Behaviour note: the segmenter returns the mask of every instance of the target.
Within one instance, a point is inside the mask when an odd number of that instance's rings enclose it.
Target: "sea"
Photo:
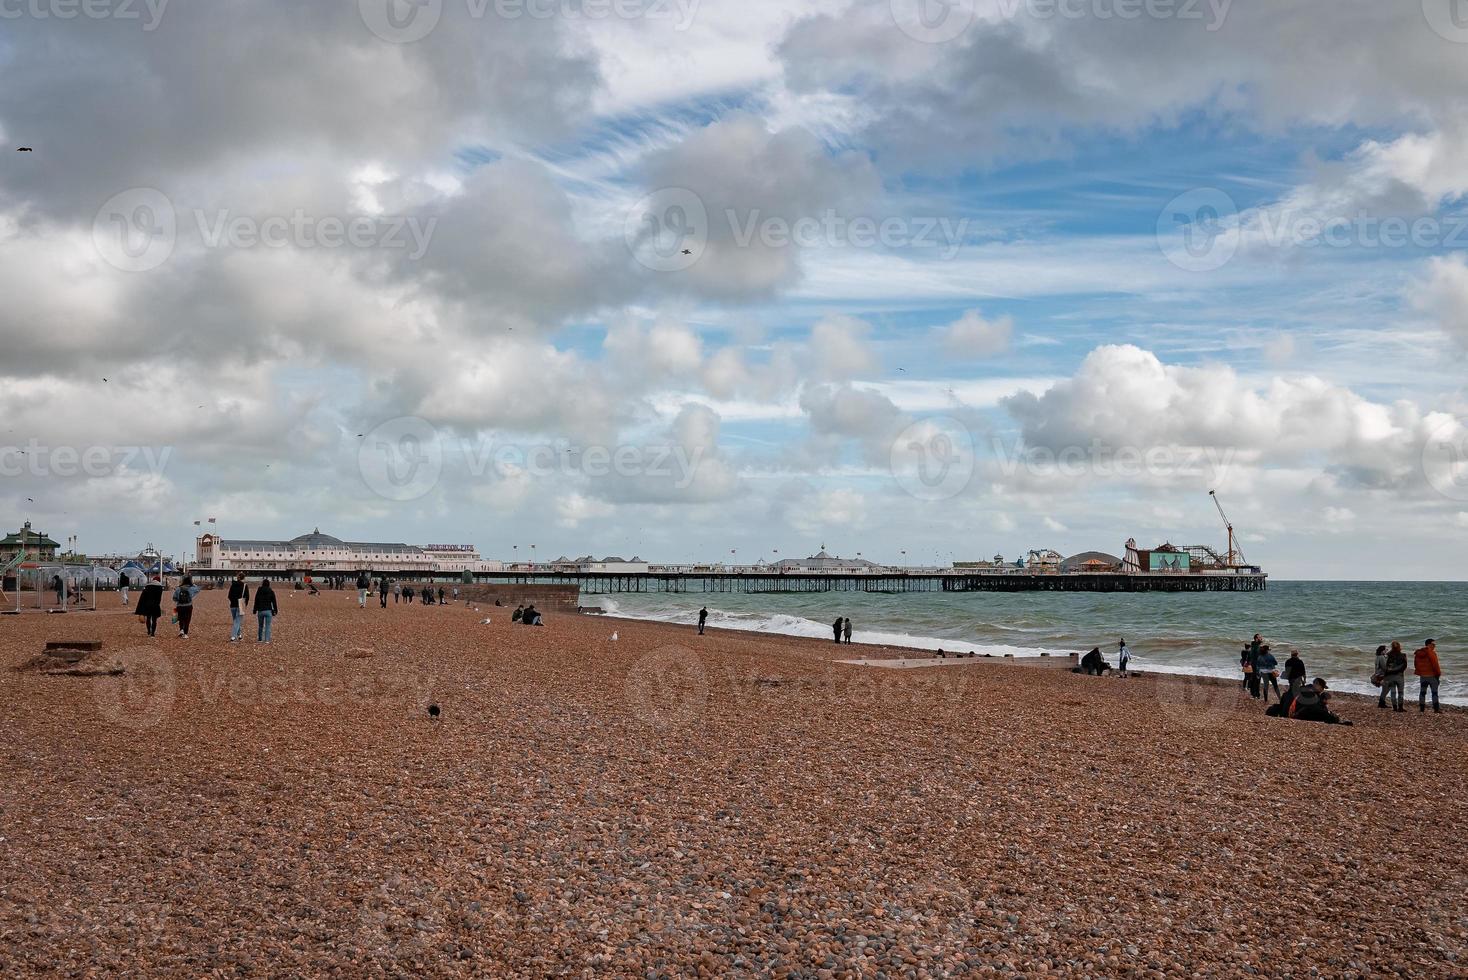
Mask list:
[[[1406,695],[1415,702],[1418,686],[1410,668],[1411,655],[1429,636],[1436,639],[1443,672],[1443,702],[1468,706],[1468,582],[1337,582],[1271,581],[1266,591],[1250,593],[801,593],[797,594],[653,593],[583,596],[583,603],[600,606],[608,616],[694,624],[699,607],[708,606],[711,626],[828,639],[836,616],[851,618],[854,642],[1021,657],[1082,653],[1098,645],[1113,664],[1118,641],[1124,637],[1133,655],[1133,670],[1239,678],[1239,648],[1257,632],[1263,635],[1282,665],[1290,648],[1298,649],[1311,677],[1324,676],[1333,690],[1375,695],[1371,682],[1376,646],[1400,640],[1409,657]]]

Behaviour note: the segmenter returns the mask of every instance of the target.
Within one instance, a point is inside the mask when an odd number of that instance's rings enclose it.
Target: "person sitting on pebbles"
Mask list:
[[[1094,648],[1082,658],[1078,672],[1084,673],[1088,675],[1102,676],[1113,668],[1104,660],[1104,656],[1098,646]]]
[[[1332,724],[1352,725],[1351,721],[1345,721],[1328,709],[1329,696],[1327,682],[1322,678],[1316,677],[1311,685],[1305,686],[1295,698],[1289,709],[1289,716],[1297,720],[1310,721]]]

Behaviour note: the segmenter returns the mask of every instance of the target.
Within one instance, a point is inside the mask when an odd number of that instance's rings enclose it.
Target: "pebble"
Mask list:
[[[1414,861],[1402,814],[1450,839],[1462,820],[1454,788],[1468,777],[1468,731],[1454,711],[1429,728],[1356,711],[1356,728],[1332,730],[1273,722],[1248,703],[1177,710],[1181,682],[1149,677],[1127,685],[1088,684],[1067,672],[994,660],[945,675],[835,667],[821,643],[761,634],[709,634],[692,647],[687,627],[620,620],[616,645],[590,620],[554,615],[544,629],[522,630],[450,606],[428,626],[413,606],[362,619],[352,593],[286,600],[273,645],[232,654],[222,596],[203,593],[188,651],[164,637],[149,647],[173,682],[161,709],[116,721],[149,695],[110,678],[44,678],[6,671],[47,638],[46,617],[18,617],[0,632],[0,727],[4,740],[6,834],[0,845],[0,976],[229,974],[916,977],[998,973],[1159,976],[1461,974],[1468,938],[1459,910],[1468,863],[1451,847]],[[1240,835],[1286,827],[1292,853],[1320,855],[1321,876],[1281,888],[1282,866]],[[98,615],[87,624],[120,657],[141,645],[133,618]],[[1260,911],[1293,927],[1277,951],[1230,924]],[[441,701],[454,724],[422,725],[423,705]],[[368,662],[344,659],[342,649],[393,651]]]

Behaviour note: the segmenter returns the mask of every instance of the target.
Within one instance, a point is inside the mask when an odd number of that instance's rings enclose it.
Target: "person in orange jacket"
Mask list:
[[[1427,693],[1431,690],[1434,713],[1440,713],[1439,690],[1441,675],[1440,663],[1436,651],[1435,640],[1429,638],[1421,648],[1414,652],[1414,673],[1420,678],[1419,711],[1425,713]]]

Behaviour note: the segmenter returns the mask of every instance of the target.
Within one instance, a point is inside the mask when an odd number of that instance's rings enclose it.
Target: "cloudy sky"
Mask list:
[[[918,563],[1159,543],[1221,543],[1223,530],[1206,492],[1218,489],[1251,560],[1289,578],[1465,578],[1468,502],[1468,12],[1459,0],[358,0],[213,2],[12,0],[0,10],[0,513],[97,552],[185,548],[196,520],[214,516],[227,536],[288,537],[316,527],[350,539],[475,543],[487,557],[635,553],[653,560],[784,557],[817,549]]]

